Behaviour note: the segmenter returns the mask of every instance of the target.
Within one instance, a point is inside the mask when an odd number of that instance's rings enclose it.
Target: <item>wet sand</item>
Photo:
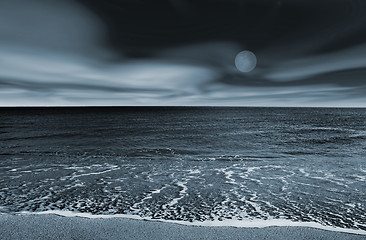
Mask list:
[[[2,214],[0,217],[0,227],[1,239],[105,239],[249,239],[253,240],[258,239],[277,239],[281,240],[290,239],[330,239],[334,240],[359,239],[366,239],[366,235],[360,235],[322,230],[318,229],[303,227],[276,227],[254,228],[214,227],[189,226],[171,223],[129,219],[121,218],[97,219],[93,219],[77,217],[64,217],[52,214],[42,215],[18,215]]]

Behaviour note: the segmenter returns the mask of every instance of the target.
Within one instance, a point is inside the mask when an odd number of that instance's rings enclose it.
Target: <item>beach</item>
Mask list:
[[[26,239],[142,239],[245,239],[279,239],[283,240],[288,239],[327,239],[338,240],[355,239],[365,239],[366,235],[360,235],[347,233],[328,231],[319,229],[303,227],[276,227],[254,228],[216,227],[189,226],[177,224],[154,221],[139,220],[122,218],[94,219],[79,217],[65,217],[52,214],[34,215],[24,215],[2,214],[0,217],[0,226],[1,238],[5,240]]]
[[[0,135],[0,212],[1,224],[0,239],[226,239],[365,239],[366,221],[365,165],[366,159],[366,111],[362,109],[270,108],[174,108],[33,108],[22,111],[15,109],[3,109],[4,126]]]

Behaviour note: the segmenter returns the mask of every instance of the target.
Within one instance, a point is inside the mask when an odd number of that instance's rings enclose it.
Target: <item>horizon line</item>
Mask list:
[[[176,107],[181,108],[351,108],[366,109],[366,106],[259,106],[243,106],[229,105],[225,106],[221,105],[60,105],[40,106],[35,105],[33,106],[0,106],[0,108],[172,108]]]

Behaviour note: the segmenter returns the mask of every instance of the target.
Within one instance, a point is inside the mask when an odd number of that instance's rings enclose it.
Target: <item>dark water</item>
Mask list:
[[[3,212],[66,210],[99,214],[132,214],[160,219],[195,221],[235,219],[289,219],[293,221],[312,222],[344,228],[366,230],[366,109],[284,108],[38,108],[28,108],[6,109],[2,108],[0,113],[0,205]]]

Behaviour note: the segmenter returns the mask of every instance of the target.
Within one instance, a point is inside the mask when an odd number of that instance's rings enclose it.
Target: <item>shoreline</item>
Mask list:
[[[47,213],[41,214],[24,214],[20,215],[6,214],[0,214],[0,230],[2,239],[254,239],[330,239],[334,240],[353,239],[366,239],[365,235],[350,233],[333,231],[303,226],[283,226],[249,227],[187,225],[168,222],[156,221],[126,218],[126,217],[95,218],[79,217],[81,216],[68,217]]]
[[[324,230],[328,231],[337,232],[348,233],[360,235],[366,235],[366,231],[362,230],[358,230],[346,228],[327,226],[314,222],[295,222],[290,220],[282,219],[260,220],[262,219],[248,220],[241,220],[227,219],[220,221],[205,221],[201,222],[197,221],[193,222],[185,221],[172,220],[160,219],[155,219],[147,217],[141,217],[137,215],[127,214],[99,214],[83,213],[74,211],[52,210],[46,210],[48,211],[34,212],[21,212],[17,214],[24,215],[44,215],[51,214],[60,216],[65,217],[77,217],[95,219],[100,219],[121,218],[137,220],[150,221],[168,223],[190,226],[209,227],[224,227],[247,228],[254,228],[277,227],[305,227]]]

